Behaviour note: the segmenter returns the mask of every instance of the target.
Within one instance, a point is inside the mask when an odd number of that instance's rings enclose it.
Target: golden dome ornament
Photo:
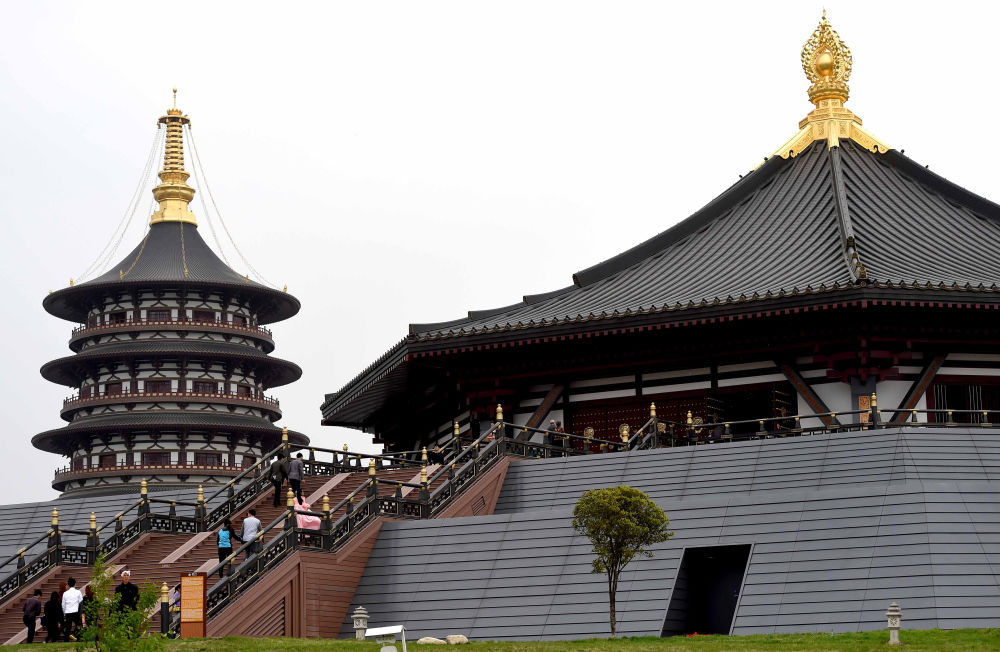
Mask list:
[[[801,53],[802,66],[806,76],[813,83],[808,92],[810,101],[815,104],[824,99],[838,99],[842,102],[848,99],[849,90],[847,84],[851,74],[853,63],[851,51],[828,22],[824,11],[821,21],[803,47]]]

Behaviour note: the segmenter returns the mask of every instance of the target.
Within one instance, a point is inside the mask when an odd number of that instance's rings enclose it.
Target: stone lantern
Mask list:
[[[366,609],[362,606],[358,606],[352,615],[357,640],[365,640],[365,633],[368,628],[369,615]]]
[[[900,644],[899,633],[901,626],[902,613],[897,603],[891,602],[886,613],[890,638],[889,645],[896,645]]]

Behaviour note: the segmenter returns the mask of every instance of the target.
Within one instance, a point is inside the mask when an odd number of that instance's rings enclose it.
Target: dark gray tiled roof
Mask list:
[[[150,287],[180,287],[225,291],[252,300],[261,323],[269,323],[286,319],[296,314],[300,307],[299,301],[287,293],[259,284],[232,270],[206,244],[195,226],[176,222],[161,222],[151,226],[146,237],[127,256],[101,276],[81,284],[52,293],[44,300],[43,305],[52,314],[72,321],[83,322],[86,317],[88,296],[93,292]],[[124,279],[119,275],[125,271]]]
[[[1000,207],[932,174],[895,151],[876,155],[848,140],[832,150],[819,140],[794,159],[773,158],[689,219],[628,251],[574,275],[574,284],[560,291],[531,297],[513,306],[469,313],[467,318],[436,324],[411,324],[411,338],[418,340],[450,337],[687,308],[784,297],[855,286],[844,253],[846,236],[839,223],[852,220],[861,261],[874,284],[915,288],[965,286],[996,291],[1000,275]],[[836,184],[832,160],[836,151],[842,161],[843,180]],[[836,206],[836,192],[846,193],[845,205]],[[977,256],[961,255],[975,249]]]
[[[282,429],[266,419],[247,415],[216,412],[163,410],[151,412],[127,412],[97,415],[76,420],[63,427],[39,433],[32,438],[32,444],[38,449],[65,455],[65,449],[72,446],[77,435],[119,430],[140,431],[147,429],[165,430],[179,428],[213,429],[244,432],[252,432],[274,438],[280,435]],[[289,437],[292,444],[307,446],[310,440],[306,435],[290,430]]]
[[[258,377],[270,387],[280,386],[293,382],[301,377],[301,368],[289,361],[267,355],[263,351],[244,345],[215,341],[184,339],[135,340],[105,344],[90,347],[77,354],[51,361],[42,366],[41,375],[52,382],[73,387],[80,382],[79,365],[91,360],[141,358],[152,355],[161,358],[170,355],[200,358],[214,360],[237,360],[246,361],[258,368]]]
[[[139,497],[137,483],[132,493],[60,498],[43,502],[0,505],[0,522],[4,523],[0,531],[0,562],[16,553],[21,548],[48,531],[50,527],[52,508],[58,508],[60,527],[67,530],[85,530],[89,528],[89,518],[92,511],[96,513],[98,526],[102,526],[117,514],[137,502]],[[193,502],[196,498],[197,488],[157,490],[155,485],[150,486],[150,497]],[[85,545],[85,537],[67,534],[63,541],[68,545]],[[14,562],[0,569],[0,577],[14,571]],[[44,543],[25,554],[27,559],[43,550]],[[178,515],[192,515],[192,508],[177,507]],[[223,501],[225,497],[224,493],[209,503],[210,509]],[[134,511],[123,520],[129,523],[136,516]],[[157,506],[154,511],[166,510],[166,506]],[[215,490],[206,490],[207,497]]]
[[[655,547],[653,559],[637,559],[624,571],[618,590],[619,635],[660,636],[685,546],[753,545],[734,621],[733,634],[884,630],[884,611],[891,600],[902,604],[907,628],[993,627],[1000,607],[1000,554],[995,543],[1000,526],[1000,430],[905,430],[829,435],[512,463],[501,499],[502,512],[491,516],[384,524],[351,604],[368,608],[371,627],[403,623],[412,637],[461,633],[480,640],[578,638],[608,635],[606,577],[591,572],[591,543],[571,530],[572,506],[584,489],[625,483],[648,491],[667,512],[675,537]],[[341,636],[353,635],[350,619],[342,625]]]
[[[832,149],[819,140],[793,159],[774,157],[689,218],[625,252],[573,275],[573,285],[501,308],[469,312],[466,318],[431,324],[411,324],[409,335],[337,392],[328,394],[321,408],[325,424],[359,426],[396,391],[387,385],[407,375],[407,356],[415,347],[462,346],[460,338],[510,332],[528,337],[545,335],[547,327],[594,328],[628,325],[627,320],[661,313],[665,318],[699,320],[699,310],[747,312],[828,295],[833,302],[848,292],[888,293],[925,291],[979,293],[975,300],[1000,301],[1000,207],[942,178],[895,151],[875,155],[849,140]]]

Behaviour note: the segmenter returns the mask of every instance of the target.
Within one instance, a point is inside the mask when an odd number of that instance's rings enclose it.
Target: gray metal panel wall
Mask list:
[[[892,599],[902,604],[907,628],[1000,626],[1000,484],[995,483],[1000,436],[996,431],[938,431],[807,438],[521,463],[505,490],[508,512],[487,517],[388,523],[383,528],[353,601],[372,612],[372,626],[402,623],[416,636],[462,633],[478,639],[576,638],[607,635],[607,597],[604,577],[591,573],[590,544],[570,530],[572,505],[583,489],[625,483],[645,489],[668,513],[676,537],[656,548],[654,559],[638,559],[624,572],[618,595],[621,635],[660,635],[683,547],[755,543],[734,622],[734,634],[884,629],[884,610]],[[511,512],[511,505],[529,508]],[[353,631],[346,621],[342,633]]]
[[[973,480],[1000,481],[1000,431],[993,429],[947,429],[905,428],[899,429],[758,440],[714,445],[690,446],[620,454],[526,461],[511,463],[495,514],[572,506],[586,489],[628,484],[642,490],[657,499],[672,500],[740,492],[766,492],[791,489],[823,489],[904,482],[908,480]]]

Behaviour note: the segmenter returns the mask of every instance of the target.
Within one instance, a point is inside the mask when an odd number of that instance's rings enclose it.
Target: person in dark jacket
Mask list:
[[[234,531],[230,519],[225,519],[217,534],[218,536],[218,558],[221,563],[233,553],[233,542],[238,541],[242,542]],[[224,576],[225,566],[219,568],[219,575],[221,579]]]
[[[62,628],[63,616],[59,591],[53,591],[49,600],[44,604],[44,614],[42,619],[42,623],[47,631],[45,643],[54,642],[59,642]]]
[[[445,457],[443,452],[438,444],[435,444],[432,451],[428,453],[428,459],[429,463],[439,465],[444,464]]]
[[[122,582],[115,588],[115,593],[118,598],[118,605],[119,609],[135,610],[138,605],[139,595],[139,591],[137,586],[131,583],[131,573],[128,569],[121,573]]]
[[[42,605],[41,599],[42,593],[41,589],[36,589],[31,597],[26,600],[23,612],[23,621],[27,629],[27,643],[33,643],[35,634],[36,624],[37,618],[41,615]]]
[[[274,489],[273,502],[273,507],[279,507],[281,504],[281,489],[285,480],[288,476],[288,468],[287,464],[284,460],[285,457],[283,453],[279,452],[269,468],[270,480]]]
[[[291,460],[289,465],[288,476],[289,483],[294,492],[295,497],[302,500],[302,491],[301,487],[304,474],[304,462],[302,453],[298,453],[295,459]]]

